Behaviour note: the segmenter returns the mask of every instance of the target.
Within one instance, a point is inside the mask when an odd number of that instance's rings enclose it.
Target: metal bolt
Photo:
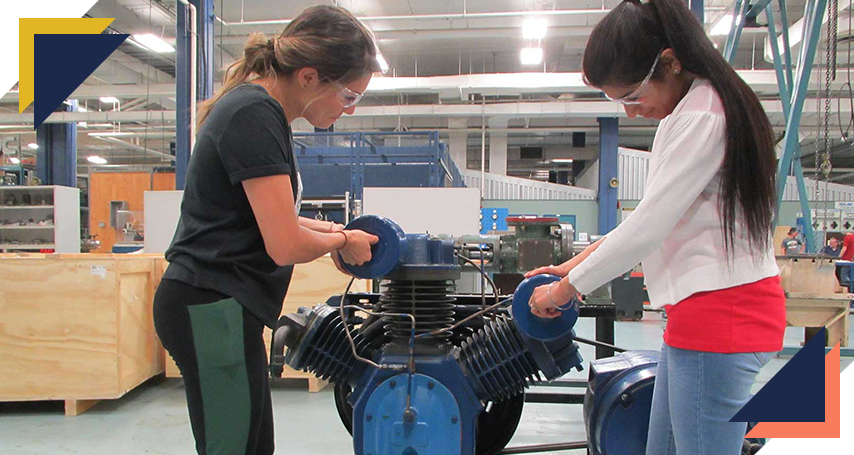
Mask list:
[[[372,419],[372,415],[368,414],[367,416],[366,414],[366,419],[367,421],[371,421]]]
[[[628,394],[622,394],[621,396],[621,400],[624,401],[628,401],[630,397],[629,396]]]
[[[451,420],[452,423],[455,424],[457,423],[458,419],[456,416],[453,416]]]
[[[412,423],[415,419],[415,414],[413,410],[411,409],[406,409],[403,414],[404,422],[408,423]]]
[[[434,382],[430,381],[429,383],[428,381],[428,389],[433,389],[435,385]]]
[[[390,386],[391,388],[395,388],[396,386],[396,382],[397,381],[394,380],[390,381]]]

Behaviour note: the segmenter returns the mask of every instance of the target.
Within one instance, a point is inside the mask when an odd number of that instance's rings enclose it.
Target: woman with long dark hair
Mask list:
[[[572,295],[589,293],[642,262],[652,307],[666,309],[668,318],[654,390],[647,454],[738,455],[747,424],[728,422],[746,403],[758,371],[782,345],[785,327],[785,297],[781,288],[772,245],[772,224],[775,201],[775,158],[772,127],[756,95],[719,54],[683,0],[627,0],[616,7],[594,28],[583,56],[583,72],[587,84],[601,90],[610,100],[624,104],[627,115],[661,120],[651,150],[651,162],[645,196],[631,216],[586,251],[561,266],[540,268],[527,274],[551,273],[564,277],[560,282],[537,288],[530,302],[534,315],[554,318]]]
[[[189,165],[179,224],[166,257],[170,263],[153,301],[156,331],[183,375],[193,435],[199,455],[269,455],[274,453],[273,415],[265,343],[262,336],[264,327],[275,327],[295,264],[308,262],[337,250],[344,261],[359,265],[371,259],[371,246],[378,238],[358,230],[344,231],[342,225],[298,217],[302,188],[290,125],[296,118],[304,118],[316,127],[327,128],[345,113],[352,114],[374,73],[380,70],[375,42],[370,32],[346,10],[331,6],[316,6],[303,11],[275,38],[253,34],[245,44],[244,57],[227,70],[220,91],[200,107],[198,136]],[[333,254],[340,270],[339,254]]]

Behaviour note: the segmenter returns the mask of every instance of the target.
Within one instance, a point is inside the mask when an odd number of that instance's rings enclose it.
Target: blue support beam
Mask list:
[[[704,24],[704,0],[687,0],[689,4],[689,8],[696,18],[699,20],[700,24]]]
[[[56,185],[77,188],[77,123],[44,123],[36,129],[38,151],[37,174],[44,185]],[[71,106],[67,106],[67,111],[77,111],[77,101],[72,99]]]
[[[773,59],[784,116],[784,120],[788,122],[791,106],[791,97],[792,85],[791,68],[788,64],[785,72],[779,48],[777,37],[775,19],[772,7],[768,4],[766,11],[768,22],[768,32],[770,39]],[[816,252],[814,229],[812,225],[811,212],[800,160],[800,149],[798,144],[795,151],[794,168],[802,214],[805,220],[806,252],[811,253]],[[777,202],[778,207],[783,203],[781,198]],[[783,8],[786,0],[781,0]],[[783,33],[788,36],[787,30]],[[786,54],[789,55],[788,48]],[[777,221],[775,216],[775,226]]]
[[[618,118],[599,118],[600,135],[599,146],[599,173],[598,196],[598,235],[605,235],[617,226],[618,200],[618,193],[617,186],[610,183],[617,180],[618,174],[618,154],[619,122]]]
[[[747,16],[752,17],[756,17],[764,10],[769,6],[772,0],[758,0],[751,4],[747,13]]]
[[[176,39],[177,43],[176,68],[176,173],[176,189],[184,190],[187,169],[191,152],[191,95],[192,91],[191,70],[192,59],[196,58],[196,99],[200,101],[210,98],[213,94],[213,40],[214,7],[213,0],[188,0],[195,8],[197,46],[196,55],[192,55],[191,45],[192,41],[191,8],[179,1],[177,7]]]
[[[750,6],[749,0],[736,0],[733,16],[733,23],[730,29],[723,56],[728,62],[732,63],[736,53],[744,25],[746,16]]]
[[[781,13],[782,35],[785,52],[783,53],[786,73],[786,80],[791,92],[794,83],[791,56],[791,48],[789,34],[789,25],[787,13],[787,7],[786,0],[779,0],[779,4]]]
[[[799,145],[799,130],[804,103],[806,98],[810,74],[813,66],[821,29],[823,15],[827,5],[827,0],[810,0],[807,5],[807,19],[804,23],[803,44],[800,56],[797,75],[791,93],[791,97],[784,141],[783,154],[778,164],[777,185],[777,212],[775,219],[779,219],[779,208],[785,190],[786,180],[792,166],[792,162]],[[815,237],[811,223],[807,222],[805,235],[807,244],[807,251],[815,253]],[[796,178],[803,179],[802,169],[796,164]],[[804,217],[809,217],[810,212],[808,210],[804,212]]]

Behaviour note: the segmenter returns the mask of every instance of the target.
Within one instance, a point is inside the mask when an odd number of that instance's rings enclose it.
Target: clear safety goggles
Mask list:
[[[624,105],[637,105],[642,104],[641,98],[645,95],[648,89],[649,83],[654,73],[656,67],[661,57],[663,51],[659,52],[649,72],[638,88],[628,95],[617,99],[612,99],[605,94],[606,98],[612,101],[620,103]]]

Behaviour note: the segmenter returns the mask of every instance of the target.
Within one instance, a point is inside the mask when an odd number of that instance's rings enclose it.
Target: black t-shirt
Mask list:
[[[294,197],[298,207],[301,190],[298,167],[293,153],[292,134],[281,105],[259,85],[245,84],[233,89],[217,102],[197,134],[197,139],[189,164],[179,223],[166,257],[170,264],[163,278],[178,280],[197,287],[211,289],[233,297],[268,326],[273,327],[278,319],[293,270],[292,266],[279,267],[267,253],[259,227],[241,182],[249,179],[282,174],[290,175]]]

